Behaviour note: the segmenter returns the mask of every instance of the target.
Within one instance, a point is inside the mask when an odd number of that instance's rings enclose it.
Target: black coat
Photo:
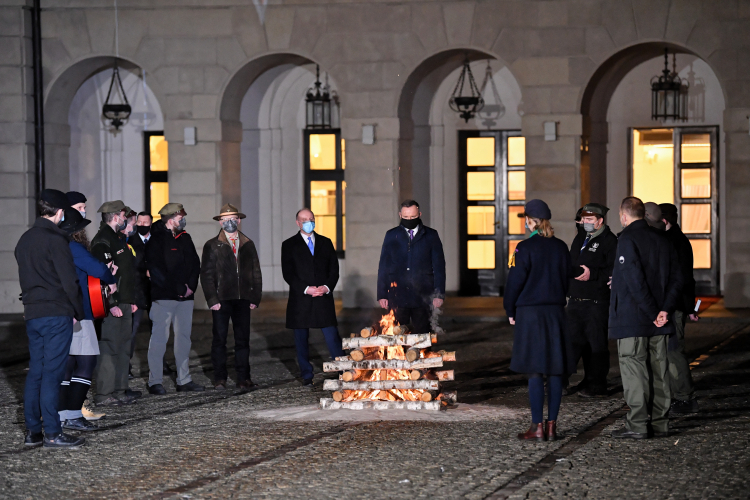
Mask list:
[[[136,285],[138,290],[136,304],[140,309],[148,309],[150,306],[150,282],[147,273],[145,258],[146,245],[138,234],[127,238],[127,242],[131,247],[135,253]]]
[[[22,235],[15,248],[15,257],[17,261],[25,320],[47,317],[60,316],[74,317],[79,320],[84,318],[82,296],[67,233],[47,219],[39,216],[31,228]]]
[[[683,281],[676,252],[662,231],[650,228],[645,220],[636,220],[631,223],[620,233],[617,250],[617,255],[612,278],[609,323],[609,338],[618,339],[634,337],[645,337],[674,334],[674,327],[672,321],[660,328],[653,323],[661,311],[665,311],[671,315],[679,303],[681,286]]]
[[[110,298],[109,304],[112,308],[121,304],[137,304],[139,295],[137,288],[137,272],[135,266],[135,257],[124,239],[108,225],[102,222],[99,231],[91,243],[91,254],[106,265],[113,261],[118,268],[115,277],[118,281],[117,291]]]
[[[218,236],[207,241],[204,246],[202,259],[200,280],[208,306],[211,307],[224,300],[244,299],[255,305],[260,305],[262,293],[262,276],[257,252],[253,241],[239,231],[239,246],[237,259],[225,232],[221,230]]]
[[[315,255],[311,253],[300,232],[282,243],[281,257],[283,278],[290,287],[286,315],[286,327],[291,329],[320,328],[337,326],[337,323],[333,293],[339,278],[339,264],[335,249],[330,239],[315,233]],[[304,293],[307,286],[321,286],[326,285],[331,292],[320,297],[313,297]]]
[[[146,246],[146,267],[150,274],[151,280],[151,300],[174,300],[179,301],[194,300],[194,293],[186,298],[187,286],[195,293],[198,285],[200,270],[200,260],[190,235],[184,231],[175,236],[165,225],[164,221],[160,220],[152,225],[151,238]]]
[[[578,233],[571,246],[570,253],[571,265],[573,269],[573,276],[580,276],[583,271],[581,265],[587,266],[590,271],[590,277],[588,281],[570,280],[568,294],[570,298],[590,299],[604,302],[608,302],[610,297],[610,291],[608,283],[611,276],[616,255],[617,238],[606,225],[603,232],[591,239],[582,251],[581,248],[586,237],[586,232]]]
[[[444,298],[446,277],[443,247],[437,231],[422,224],[411,242],[404,226],[397,226],[386,233],[382,247],[378,270],[377,299],[389,299],[389,307],[405,307],[410,308],[428,305],[432,298]]]
[[[696,297],[695,290],[696,283],[694,277],[694,261],[692,245],[687,237],[682,231],[678,224],[674,224],[670,229],[665,232],[666,238],[671,242],[677,253],[680,268],[683,280],[682,291],[682,299],[675,308],[689,315],[694,311]]]

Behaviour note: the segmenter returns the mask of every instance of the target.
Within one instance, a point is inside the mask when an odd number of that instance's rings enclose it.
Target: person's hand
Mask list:
[[[324,285],[317,287],[317,290],[314,296],[314,297],[318,297],[326,295],[329,291],[328,287]]]
[[[433,306],[435,309],[439,308],[443,305],[444,301],[443,299],[439,298],[434,298],[433,301]]]
[[[107,264],[110,269],[112,275],[114,275],[117,273],[118,267],[118,266],[114,264],[114,261],[110,261],[109,264]]]
[[[251,310],[253,310],[257,308],[258,306],[256,304],[252,304],[252,302],[249,306]]]
[[[382,309],[388,309],[388,300],[386,299],[381,299],[378,301]]]
[[[700,321],[698,320],[700,319],[698,315],[699,314],[694,313],[689,315],[689,319],[694,322]]]
[[[317,287],[313,286],[309,286],[306,291],[305,293],[312,296],[316,296],[317,291]]]
[[[213,311],[217,311],[220,310],[222,304],[218,303],[214,305],[209,308]]]
[[[110,293],[111,294],[115,293],[117,290],[117,284],[110,284],[112,285],[108,285]]]
[[[612,278],[610,275],[609,280],[607,284],[611,290]]]
[[[78,321],[76,318],[73,318],[73,325],[75,325],[79,322]]]
[[[190,289],[188,285],[186,284],[187,291],[184,297],[186,298],[193,294],[194,292]]]
[[[147,270],[146,275],[150,280],[150,271]]]
[[[110,309],[110,313],[111,313],[113,317],[118,317],[118,318],[123,316],[123,314],[120,308],[116,306],[111,308]]]
[[[134,313],[138,310],[138,306],[134,304],[131,304],[131,312]]]
[[[579,276],[575,278],[576,280],[581,281],[588,281],[590,278],[590,270],[587,266],[583,265],[579,266],[583,269],[583,273]]]
[[[515,321],[513,317],[509,317],[509,322],[511,325],[515,325]]]
[[[665,325],[668,321],[668,313],[665,311],[660,311],[654,323],[659,328]]]

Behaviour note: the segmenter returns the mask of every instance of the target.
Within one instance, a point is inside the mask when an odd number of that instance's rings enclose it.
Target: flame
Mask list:
[[[397,282],[392,282],[390,285],[391,288],[396,288],[397,286]]]

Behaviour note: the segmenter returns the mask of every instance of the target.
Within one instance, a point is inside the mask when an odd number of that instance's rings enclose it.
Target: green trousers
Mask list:
[[[128,388],[128,374],[130,350],[130,341],[132,326],[132,310],[130,304],[118,304],[123,314],[120,318],[110,315],[103,319],[101,325],[101,337],[99,341],[100,354],[97,360],[96,375],[96,389],[95,402],[100,403],[111,397],[122,397]]]
[[[669,363],[669,382],[671,394],[673,399],[684,401],[688,401],[694,399],[694,386],[688,360],[685,353],[685,326],[687,318],[686,314],[680,311],[675,311],[674,316],[674,323],[676,331],[676,338],[670,341],[667,355]]]
[[[667,354],[667,336],[660,335],[652,337],[632,337],[618,340],[618,355],[625,400],[630,409],[626,419],[626,427],[633,432],[648,433],[649,415],[651,415],[650,423],[655,432],[668,432],[668,413],[671,401],[669,382]]]

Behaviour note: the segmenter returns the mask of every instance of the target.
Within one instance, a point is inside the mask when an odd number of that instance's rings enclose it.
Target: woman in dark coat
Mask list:
[[[540,441],[556,439],[556,422],[562,396],[562,385],[563,377],[575,371],[570,340],[565,331],[565,307],[570,268],[569,251],[566,244],[554,236],[554,231],[550,224],[551,212],[543,200],[531,200],[525,206],[526,225],[532,232],[528,239],[519,243],[509,263],[510,269],[504,294],[504,307],[511,323],[515,326],[511,370],[529,375],[529,396],[532,413],[532,425],[527,432],[519,435],[519,439],[534,439]],[[546,375],[548,386],[548,422],[543,421],[544,394],[544,379]]]

